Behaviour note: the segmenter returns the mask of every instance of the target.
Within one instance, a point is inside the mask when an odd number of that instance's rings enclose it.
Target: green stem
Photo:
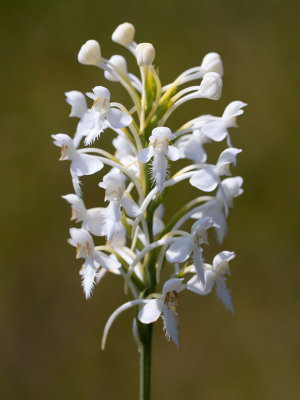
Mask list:
[[[152,333],[152,324],[147,325],[139,323],[139,332],[141,340],[140,363],[140,395],[139,400],[150,400],[151,376],[151,355]]]

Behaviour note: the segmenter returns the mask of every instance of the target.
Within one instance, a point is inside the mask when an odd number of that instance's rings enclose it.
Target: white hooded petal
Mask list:
[[[168,148],[167,156],[171,161],[175,161],[179,159],[180,156],[179,153],[178,149],[175,146],[169,145]]]
[[[159,299],[152,299],[148,301],[144,307],[142,307],[138,314],[138,318],[142,323],[147,324],[154,322],[159,318],[162,312],[163,306],[163,302]]]
[[[138,161],[142,162],[140,163],[145,163],[149,162],[149,161],[154,154],[153,151],[153,147],[151,146],[148,147],[143,149],[139,151],[138,156]]]
[[[164,328],[166,335],[166,336],[169,341],[171,337],[178,348],[179,346],[178,335],[178,331],[177,327],[178,323],[177,313],[173,311],[173,310],[166,307],[165,306],[163,312],[162,316],[164,324]]]
[[[185,287],[185,286],[183,283],[183,278],[171,278],[164,283],[162,291],[162,295],[165,295],[167,292],[174,291],[178,293],[182,291]]]
[[[205,269],[204,274],[204,283],[200,281],[198,275],[194,275],[187,283],[186,285],[187,289],[197,294],[202,295],[206,295],[211,292],[215,282],[215,273],[210,269]]]
[[[178,148],[180,153],[181,158],[187,158],[192,160],[196,163],[202,163],[206,162],[207,159],[207,155],[205,151],[202,146],[202,141],[198,136],[195,131],[191,136],[190,134],[188,139],[183,141],[178,144]]]
[[[81,222],[84,218],[86,214],[86,209],[83,200],[78,196],[74,194],[69,194],[67,195],[63,195],[62,198],[66,200],[70,205],[71,203],[72,208],[74,211],[76,215],[76,219]]]
[[[222,184],[224,191],[226,197],[228,202],[229,206],[233,207],[233,200],[236,196],[237,197],[243,193],[243,189],[241,187],[243,183],[243,178],[239,176],[235,177],[232,177],[222,180]],[[218,200],[222,200],[222,194],[218,191],[216,196]]]
[[[180,263],[186,261],[190,255],[192,251],[192,243],[191,238],[183,237],[179,237],[181,238],[176,238],[174,242],[169,248],[166,253],[166,257],[169,262],[174,263]]]
[[[208,192],[213,191],[218,185],[218,180],[212,168],[206,168],[194,174],[190,180],[191,185],[203,191]]]
[[[222,264],[227,263],[233,259],[234,259],[236,255],[235,254],[234,252],[226,251],[222,251],[215,256],[213,260],[213,267],[215,270],[219,268]]]
[[[86,99],[83,93],[82,93],[78,91],[74,90],[65,93],[66,97],[66,102],[72,107],[71,110],[70,117],[74,117],[81,118],[87,110],[87,106]]]
[[[237,127],[236,121],[236,117],[244,113],[243,107],[247,106],[247,104],[243,102],[239,101],[234,101],[229,104],[228,105],[224,111],[222,118],[226,122],[226,126],[229,127]]]
[[[234,166],[236,163],[236,155],[243,151],[241,149],[233,148],[227,148],[221,153],[218,160],[217,165],[218,168],[222,167],[225,164],[231,164],[231,162]]]
[[[233,307],[230,293],[226,285],[225,279],[221,277],[218,277],[216,280],[216,292],[217,296],[222,302],[225,308],[232,312],[233,314]]]
[[[126,214],[130,217],[136,217],[141,214],[141,210],[140,208],[134,201],[127,197],[123,196],[121,200],[121,204],[122,206],[125,210]]]
[[[104,165],[98,156],[91,155],[85,154],[78,154],[75,160],[74,159],[71,165],[71,168],[75,175],[80,176],[86,175],[90,175],[95,173],[102,169]]]
[[[131,124],[132,120],[132,117],[126,113],[122,111],[115,108],[111,108],[107,111],[106,116],[106,118],[111,127],[115,129],[120,129],[126,127]]]

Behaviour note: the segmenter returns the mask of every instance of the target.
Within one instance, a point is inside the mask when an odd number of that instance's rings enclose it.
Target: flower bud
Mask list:
[[[126,22],[124,23],[119,25],[115,30],[112,35],[112,41],[116,42],[117,43],[126,47],[127,45],[133,41],[135,33],[135,29],[133,25],[130,23]]]
[[[126,61],[124,57],[120,55],[114,55],[110,58],[109,62],[115,66],[125,74],[127,75],[127,65]],[[115,82],[119,80],[115,77],[115,75],[110,72],[106,70],[105,72],[104,70],[104,75],[107,80],[113,81]]]
[[[214,52],[213,52],[206,54],[202,61],[201,68],[203,72],[203,74],[210,72],[215,72],[219,74],[221,76],[223,76],[224,71],[223,70],[223,66],[222,61],[219,54]]]
[[[95,40],[88,40],[81,48],[78,54],[78,61],[82,64],[89,65],[93,65],[97,66],[100,63],[101,59],[101,51],[99,43]]]
[[[201,97],[207,98],[213,100],[219,100],[221,96],[222,92],[222,84],[223,86],[222,80],[219,74],[215,72],[207,72],[203,77],[199,90]]]
[[[139,44],[138,44],[135,50],[135,54],[137,59],[137,62],[139,66],[145,65],[148,66],[152,65],[152,63],[155,57],[155,50],[152,44],[150,43],[141,43]]]

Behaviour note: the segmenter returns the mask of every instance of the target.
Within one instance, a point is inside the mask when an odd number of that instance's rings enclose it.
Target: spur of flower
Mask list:
[[[126,58],[117,54],[105,58],[97,41],[92,39],[83,44],[78,54],[78,61],[82,64],[100,69],[105,73],[99,84],[85,94],[77,90],[66,91],[66,101],[71,106],[70,117],[77,119],[72,135],[61,133],[52,135],[55,145],[61,148],[61,160],[69,160],[74,192],[62,196],[72,208],[72,221],[81,225],[71,228],[69,243],[76,248],[76,257],[84,260],[80,272],[85,297],[90,297],[94,288],[108,271],[123,281],[126,301],[111,314],[104,329],[102,344],[104,348],[109,330],[119,314],[134,307],[133,328],[134,338],[142,353],[148,351],[152,324],[161,317],[166,336],[179,346],[177,303],[179,296],[184,296],[186,289],[197,295],[208,295],[215,286],[217,296],[228,310],[233,310],[231,297],[226,280],[229,274],[229,263],[235,256],[235,252],[219,249],[210,266],[204,260],[212,229],[217,235],[217,245],[222,244],[227,228],[227,217],[233,205],[233,200],[242,194],[242,176],[231,176],[241,149],[232,145],[231,128],[237,128],[237,117],[243,114],[246,103],[239,100],[230,101],[218,116],[197,114],[190,120],[182,120],[179,128],[169,123],[169,117],[183,104],[190,101],[198,101],[200,107],[203,102],[218,101],[222,95],[223,62],[219,54],[214,52],[204,55],[198,66],[192,67],[165,84],[161,82],[155,62],[156,50],[151,42],[136,42],[134,25],[126,22],[117,27],[112,34],[112,40],[123,47],[136,62],[136,71],[129,71]],[[105,82],[119,82],[127,92],[129,99],[127,106],[112,100]],[[85,196],[89,189],[84,177],[95,173],[98,185],[91,209]],[[219,156],[215,162],[209,152],[209,144],[212,140],[220,147]],[[179,194],[183,189],[196,194],[184,203]],[[113,144],[105,149],[103,135]],[[179,186],[177,195],[170,197],[174,186]],[[163,217],[163,209],[168,210],[167,219]]]

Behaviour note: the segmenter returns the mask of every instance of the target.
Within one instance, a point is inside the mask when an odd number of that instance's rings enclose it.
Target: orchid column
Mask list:
[[[66,93],[66,100],[71,107],[70,117],[79,118],[73,137],[63,133],[52,135],[55,145],[61,148],[61,160],[69,160],[74,193],[61,196],[72,206],[72,220],[82,225],[70,229],[69,243],[76,248],[76,257],[84,260],[80,272],[85,297],[89,299],[95,286],[110,272],[124,281],[124,293],[130,298],[111,314],[104,329],[101,346],[104,350],[111,325],[119,314],[130,308],[134,308],[133,325],[133,335],[140,353],[140,400],[150,399],[151,344],[153,323],[161,317],[166,337],[170,339],[179,347],[176,306],[184,291],[189,290],[198,295],[207,295],[215,286],[217,296],[228,310],[233,311],[230,293],[226,284],[226,278],[229,273],[229,263],[235,256],[234,251],[220,250],[214,258],[211,265],[203,262],[203,254],[208,243],[208,231],[214,228],[218,244],[222,243],[227,227],[226,220],[234,198],[243,193],[241,176],[230,177],[230,164],[236,165],[236,156],[243,150],[232,147],[228,129],[237,126],[236,117],[243,113],[243,107],[247,105],[239,100],[231,102],[220,117],[209,115],[196,116],[193,120],[185,121],[180,128],[172,132],[168,125],[168,117],[185,102],[196,99],[218,100],[221,96],[223,68],[220,56],[216,53],[207,54],[200,65],[184,72],[169,84],[162,86],[156,69],[153,65],[156,53],[151,43],[137,44],[134,40],[135,30],[132,24],[124,23],[117,27],[112,36],[112,40],[129,50],[136,59],[140,77],[128,72],[126,60],[122,55],[114,55],[108,60],[102,56],[99,43],[94,40],[87,41],[81,48],[78,55],[79,63],[96,66],[104,71],[104,77],[109,81],[118,82],[127,90],[131,105],[127,107],[111,100],[109,89],[98,85],[85,95],[75,90]],[[178,198],[177,211],[168,221],[163,221],[163,211],[168,202],[167,189],[179,184],[195,186],[201,193],[184,205]],[[83,200],[85,189],[82,185],[83,176],[98,173],[99,193],[107,203],[106,207],[87,208]],[[227,143],[215,163],[207,163],[207,156],[204,146],[212,141],[221,142],[225,139]],[[113,154],[102,148],[101,140],[103,135],[110,135],[114,149]],[[169,165],[175,166],[178,159],[186,160],[186,165],[171,176],[168,172]],[[161,282],[161,273],[165,268],[168,278]],[[186,86],[190,81],[197,81],[195,86]],[[86,96],[93,101],[89,107]]]

